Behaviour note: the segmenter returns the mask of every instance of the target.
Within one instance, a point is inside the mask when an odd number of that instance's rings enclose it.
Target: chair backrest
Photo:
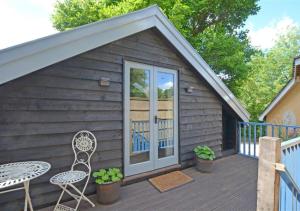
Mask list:
[[[95,137],[91,132],[84,130],[77,132],[74,136],[72,142],[72,147],[75,155],[75,159],[71,169],[74,170],[74,167],[79,168],[77,167],[82,165],[86,168],[84,168],[85,171],[89,176],[91,172],[91,168],[90,161],[91,157],[95,151],[97,146],[97,141]]]

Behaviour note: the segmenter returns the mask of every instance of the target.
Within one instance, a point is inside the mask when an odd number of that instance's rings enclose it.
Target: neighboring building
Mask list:
[[[293,77],[266,108],[259,118],[260,121],[265,121],[269,123],[277,124],[294,125],[300,125],[300,57],[296,57],[294,60],[293,71]]]
[[[51,163],[52,169],[45,175],[33,181],[31,188],[34,205],[40,207],[55,203],[58,197],[59,189],[49,183],[49,178],[56,173],[70,168],[73,158],[71,139],[76,132],[83,129],[93,131],[98,141],[98,148],[92,160],[93,170],[103,167],[118,167],[122,168],[127,180],[133,175],[160,169],[184,168],[193,164],[193,148],[198,145],[207,145],[213,148],[218,157],[223,156],[229,151],[236,152],[237,121],[248,121],[249,115],[230,91],[207,64],[155,5],[142,10],[118,17],[90,24],[0,51],[0,163],[29,160],[43,160]],[[19,210],[23,202],[23,194],[11,193],[9,197],[2,197],[0,201],[1,210]],[[90,184],[87,190],[88,195],[95,192],[95,186]]]

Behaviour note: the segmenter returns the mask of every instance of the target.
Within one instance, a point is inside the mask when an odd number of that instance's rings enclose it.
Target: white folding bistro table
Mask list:
[[[25,198],[24,211],[27,211],[27,207],[29,204],[29,210],[33,211],[33,209],[29,192],[29,184],[30,180],[34,179],[44,174],[49,170],[51,166],[49,163],[41,161],[28,161],[24,162],[19,162],[11,163],[0,165],[0,189],[4,189],[6,190],[1,191],[0,194],[23,189],[25,190]],[[11,187],[19,184],[23,183],[24,187],[21,187],[8,189],[6,189]]]

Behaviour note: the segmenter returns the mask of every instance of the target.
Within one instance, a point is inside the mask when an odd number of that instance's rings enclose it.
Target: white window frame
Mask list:
[[[123,101],[124,109],[124,164],[124,172],[125,176],[128,176],[141,173],[176,164],[178,164],[178,80],[177,71],[171,69],[150,65],[129,61],[125,61],[124,64],[124,72],[123,70],[124,78],[123,88],[124,92],[124,103]],[[147,161],[135,164],[130,164],[130,149],[129,145],[130,139],[130,124],[130,82],[130,68],[138,68],[145,69],[150,71],[150,116],[149,120],[150,128],[150,142],[149,161]],[[158,159],[158,125],[154,123],[154,116],[157,115],[157,100],[154,104],[154,102],[157,98],[157,90],[156,88],[152,91],[154,86],[157,87],[156,82],[156,75],[158,71],[163,72],[172,73],[174,76],[174,155]]]

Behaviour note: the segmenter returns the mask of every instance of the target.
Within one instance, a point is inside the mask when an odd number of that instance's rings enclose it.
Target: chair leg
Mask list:
[[[74,209],[76,211],[78,208],[82,199],[86,201],[91,204],[92,207],[95,207],[95,204],[87,198],[84,194],[86,188],[89,180],[89,177],[88,177],[86,182],[82,191],[81,191],[72,184],[68,184],[63,186],[64,185],[58,185],[62,190],[62,192],[59,198],[55,207],[55,210],[59,204],[60,206],[60,202],[62,198],[64,193],[66,193],[70,195],[72,197],[77,201],[76,207],[72,209]],[[72,192],[67,189],[67,186],[70,186],[77,194],[72,193]]]
[[[24,211],[27,211],[27,205],[28,207],[27,200],[27,195],[25,191],[25,196],[24,207]],[[25,190],[25,182],[24,184],[24,192]]]
[[[73,193],[63,186],[60,186],[63,190],[73,198],[78,201],[80,196],[80,195],[73,194]],[[70,184],[68,185],[71,187],[72,187]]]
[[[95,207],[95,204],[91,201],[84,195],[84,191],[81,192],[81,191],[76,188],[73,184],[70,184],[70,188],[71,186],[78,194],[82,195],[82,199],[88,202],[88,204],[89,202],[91,206],[94,207]]]
[[[75,210],[77,210],[81,201],[83,198],[88,200],[87,201],[92,205],[92,207],[96,206],[88,199],[87,198],[87,197],[84,196],[84,193],[88,183],[90,177],[88,176],[85,184],[83,189],[81,190],[83,191],[79,191],[79,189],[77,188],[72,184],[69,185],[79,194],[79,197],[78,202],[75,208]]]
[[[75,199],[77,203],[76,204],[75,208],[72,209],[76,211],[78,208],[82,199],[84,199],[88,201],[93,207],[95,206],[92,202],[83,195],[83,192],[80,192],[74,185],[70,184],[67,185],[69,186],[75,190],[79,195],[77,195],[73,193],[67,189],[66,190],[66,186],[59,185],[59,187],[63,189],[63,193],[64,191],[65,193],[70,195],[71,197]],[[56,206],[58,206],[61,198],[60,198]]]
[[[86,184],[84,188],[82,191],[81,193],[80,191],[80,195],[78,201],[78,202],[75,208],[75,211],[77,210],[83,197],[84,192],[86,187]]]
[[[67,187],[67,185],[63,186],[58,186],[62,188],[62,191],[58,200],[55,206],[55,208],[54,211],[60,203],[61,200],[64,194],[65,190]]]
[[[83,199],[89,203],[91,203],[89,204],[93,207],[95,207],[95,204],[91,201],[84,195],[82,195]]]

